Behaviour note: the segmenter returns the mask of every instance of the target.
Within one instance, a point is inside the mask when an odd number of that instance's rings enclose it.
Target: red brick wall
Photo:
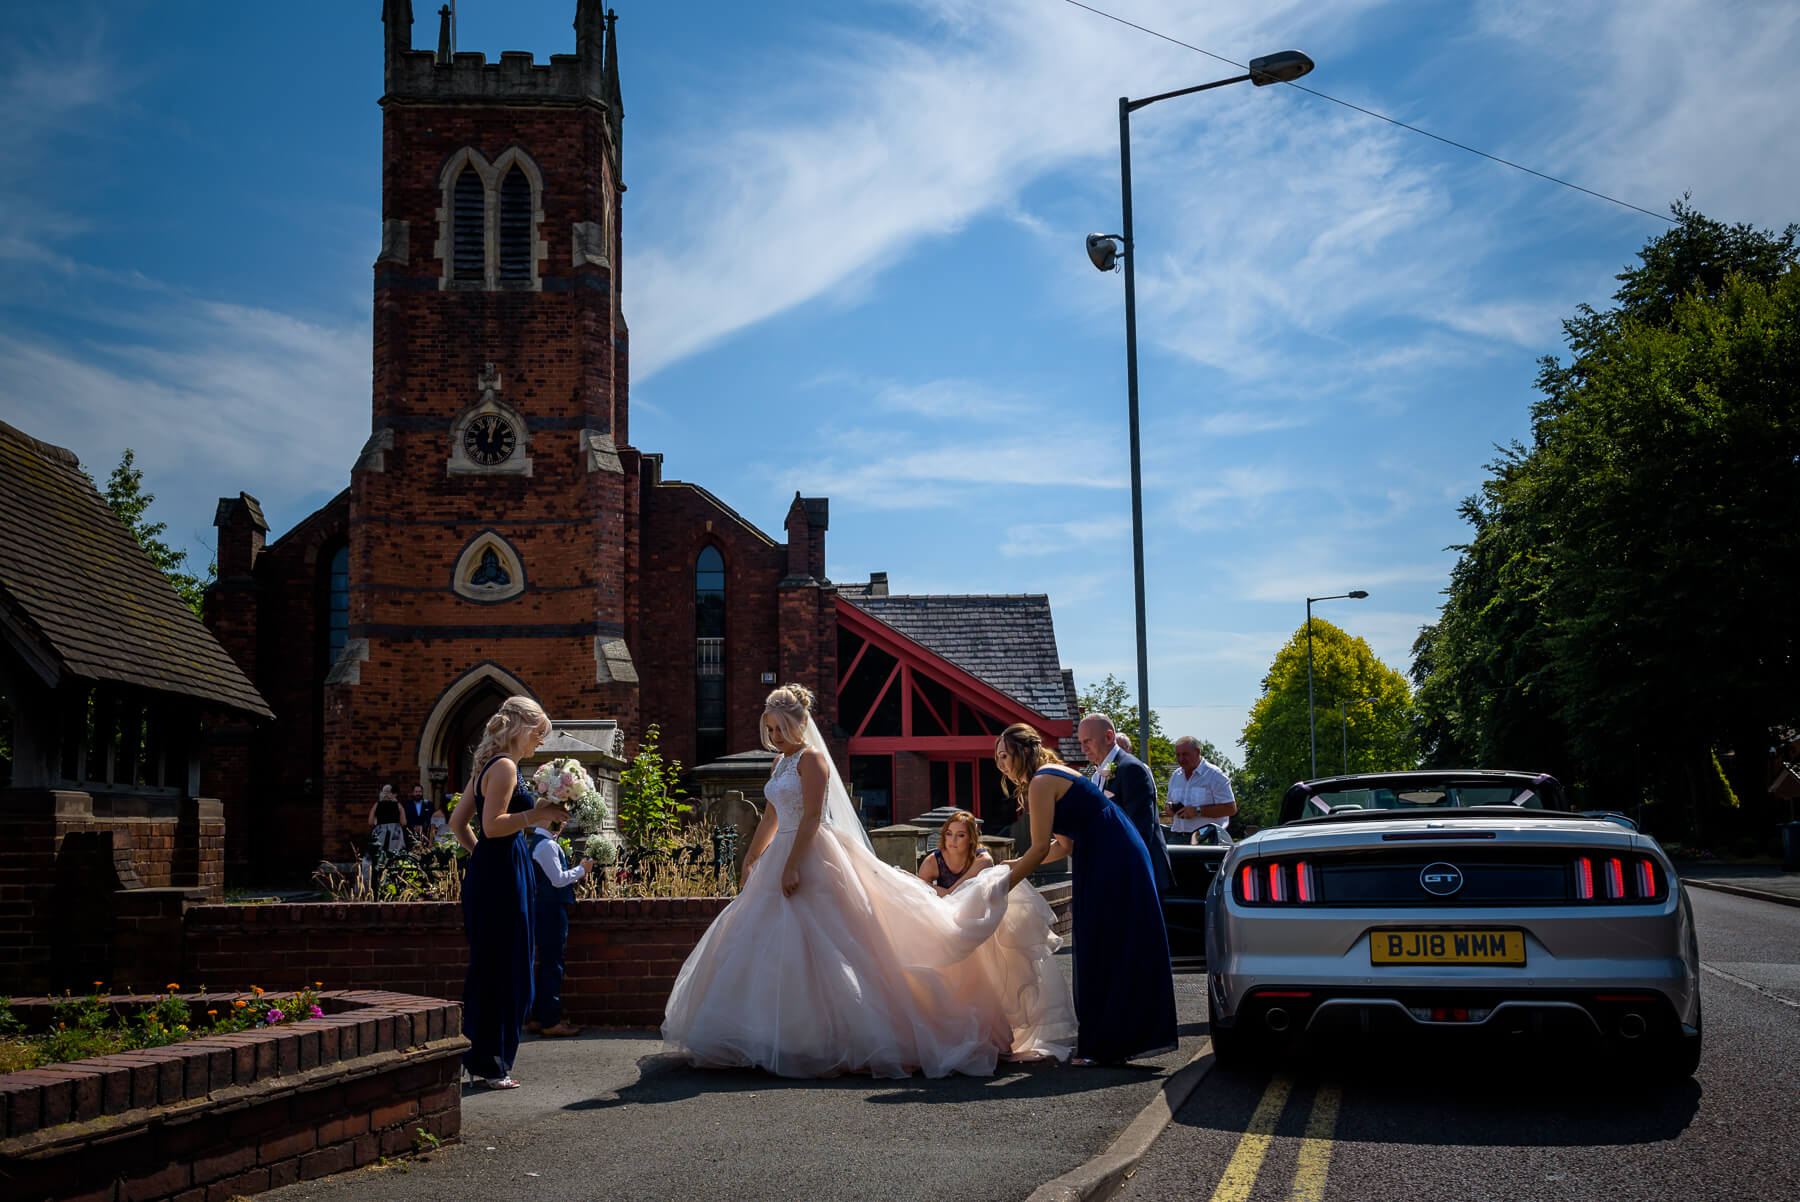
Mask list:
[[[932,808],[930,782],[930,759],[923,754],[914,752],[899,752],[894,755],[893,784],[893,821],[897,824],[904,823]]]
[[[420,1129],[443,1141],[460,1133],[460,1006],[427,999],[387,995],[326,996],[324,1018],[0,1076],[0,1174],[10,1197],[40,1199],[219,1199],[252,1194],[416,1151]],[[191,998],[190,1005],[228,1004],[230,997]],[[48,1012],[49,999],[32,999],[25,1012]],[[126,1007],[152,998],[109,998]]]
[[[461,997],[468,956],[459,904],[451,902],[268,905],[207,905],[190,907],[185,917],[185,978],[211,987],[287,989],[319,979],[329,988],[388,990],[454,999]],[[578,901],[572,909],[563,1000],[566,1012],[577,1022],[625,1026],[657,1026],[680,965],[728,899],[618,899]]]

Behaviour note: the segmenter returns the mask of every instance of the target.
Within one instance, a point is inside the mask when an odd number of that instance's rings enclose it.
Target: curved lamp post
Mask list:
[[[1311,758],[1310,779],[1317,779],[1316,732],[1314,710],[1314,684],[1311,616],[1310,612],[1312,603],[1338,599],[1365,599],[1369,594],[1364,590],[1352,590],[1344,594],[1306,598],[1307,663],[1308,667],[1308,699],[1309,743]]]
[[[1122,96],[1119,100],[1121,161],[1122,235],[1091,234],[1086,239],[1088,256],[1098,270],[1111,272],[1122,259],[1124,268],[1128,387],[1128,418],[1130,447],[1137,652],[1139,745],[1148,755],[1150,741],[1147,671],[1147,651],[1135,305],[1135,286],[1131,180],[1129,113],[1163,100],[1247,81],[1258,87],[1295,80],[1314,69],[1314,61],[1299,51],[1285,51],[1251,60],[1247,74],[1134,100]]]

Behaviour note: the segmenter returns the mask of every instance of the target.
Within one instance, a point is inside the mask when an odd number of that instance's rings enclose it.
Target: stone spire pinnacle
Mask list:
[[[452,28],[452,9],[446,4],[439,9],[440,27],[436,59],[438,63],[448,65],[453,61],[454,47]]]

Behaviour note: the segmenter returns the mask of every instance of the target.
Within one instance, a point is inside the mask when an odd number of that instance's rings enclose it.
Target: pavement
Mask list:
[[[1778,864],[1710,861],[1677,861],[1675,867],[1683,882],[1689,886],[1792,905],[1800,905],[1800,872],[1784,872]]]
[[[1039,1186],[1078,1169],[1109,1147],[1205,1043],[1204,975],[1176,974],[1180,1046],[1175,1052],[1125,1068],[1005,1064],[993,1078],[788,1080],[749,1070],[697,1070],[662,1055],[654,1032],[598,1032],[563,1040],[526,1039],[513,1071],[524,1087],[506,1092],[470,1091],[463,1097],[461,1142],[418,1158],[290,1186],[261,1196],[275,1202],[417,1199],[477,1202],[516,1197],[637,1199],[764,1198],[1022,1202]]]

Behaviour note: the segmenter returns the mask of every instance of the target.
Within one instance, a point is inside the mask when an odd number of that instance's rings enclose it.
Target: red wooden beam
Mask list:
[[[856,736],[861,736],[862,732],[867,726],[891,687],[902,666],[901,662],[896,662],[881,688],[876,695],[856,732]]]
[[[915,752],[929,756],[956,755],[966,758],[993,754],[996,737],[991,735],[889,737],[875,736],[864,736],[859,733],[849,738],[848,753],[852,755],[871,754],[890,754],[896,752]]]
[[[837,691],[841,695],[845,685],[860,664],[870,644],[866,637],[848,666],[838,680]]]
[[[839,624],[949,687],[953,693],[961,694],[1007,722],[1027,721],[1047,737],[1062,737],[1073,733],[1073,719],[1051,719],[995,688],[855,606],[853,602],[839,596],[836,603]]]
[[[946,734],[955,734],[955,727],[947,723],[931,703],[927,695],[914,685],[917,696],[917,702],[922,703]]]

